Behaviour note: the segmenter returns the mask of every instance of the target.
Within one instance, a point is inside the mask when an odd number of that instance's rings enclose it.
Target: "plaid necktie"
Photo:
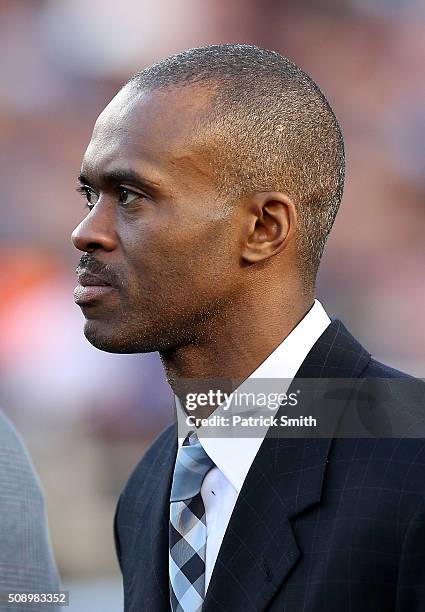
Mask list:
[[[196,434],[192,432],[185,440],[177,454],[170,499],[170,528],[169,539],[170,551],[169,560],[170,594],[171,608],[173,612],[197,612],[201,610],[205,594],[205,564],[206,528],[205,509],[200,492],[201,486],[206,473],[215,465],[202,447]]]

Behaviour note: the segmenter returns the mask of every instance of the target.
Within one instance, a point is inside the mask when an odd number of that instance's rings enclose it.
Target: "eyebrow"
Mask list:
[[[99,175],[100,182],[116,186],[125,183],[133,183],[143,188],[154,189],[158,188],[160,184],[154,181],[146,179],[137,172],[131,169],[116,169],[104,172]],[[83,185],[92,185],[92,181],[81,171],[77,178],[78,182]]]

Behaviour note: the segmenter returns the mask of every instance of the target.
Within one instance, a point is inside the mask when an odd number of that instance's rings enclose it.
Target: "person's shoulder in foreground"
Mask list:
[[[56,606],[21,602],[7,603],[7,594],[27,592],[58,592],[60,588],[60,581],[53,557],[48,530],[42,489],[27,451],[18,433],[2,411],[0,411],[0,596],[0,612],[16,612],[16,610],[31,610],[35,612],[56,609]]]

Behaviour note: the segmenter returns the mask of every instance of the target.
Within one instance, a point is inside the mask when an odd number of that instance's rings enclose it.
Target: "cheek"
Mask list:
[[[131,285],[140,297],[153,299],[157,304],[160,299],[173,299],[170,293],[181,301],[187,296],[191,301],[197,296],[212,299],[219,294],[227,291],[236,281],[239,264],[237,249],[232,238],[232,234],[226,224],[215,222],[208,223],[169,225],[160,227],[146,226],[140,229],[132,239],[126,241],[126,259],[130,266],[132,280]]]

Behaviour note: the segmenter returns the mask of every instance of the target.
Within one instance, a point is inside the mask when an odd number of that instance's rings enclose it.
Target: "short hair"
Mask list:
[[[277,52],[243,44],[219,44],[189,50],[173,55],[137,73],[126,83],[144,89],[153,90],[199,83],[209,86],[213,92],[211,104],[204,112],[204,118],[212,137],[208,141],[214,161],[211,165],[216,180],[218,192],[229,201],[235,201],[251,192],[268,191],[282,191],[292,198],[297,209],[300,231],[297,240],[298,257],[308,283],[313,285],[327,237],[331,229],[342,198],[345,170],[344,144],[340,126],[329,103],[315,82],[295,64]]]

